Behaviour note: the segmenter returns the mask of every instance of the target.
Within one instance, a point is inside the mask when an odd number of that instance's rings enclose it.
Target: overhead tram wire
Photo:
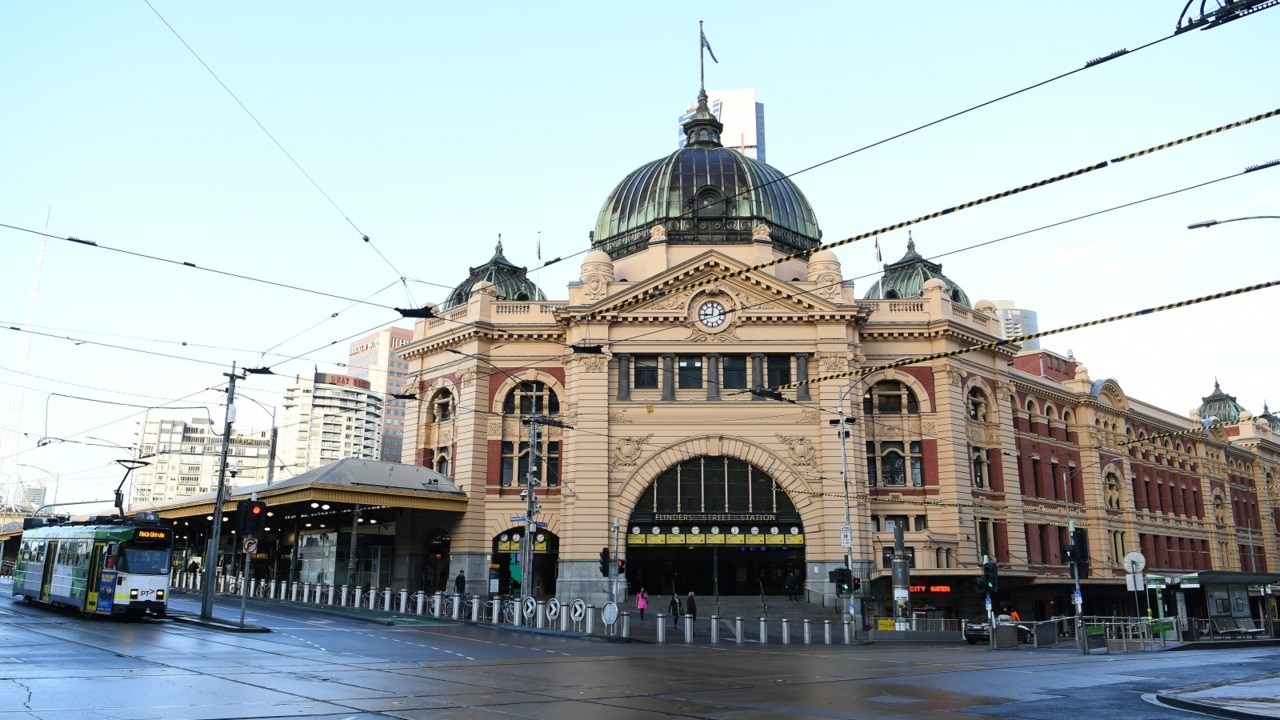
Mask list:
[[[1181,308],[1279,286],[1280,280],[1272,280],[1229,290],[1102,318],[985,343],[979,343],[968,347],[906,358],[883,364],[819,376],[766,389],[766,391],[773,393],[826,381],[865,376],[883,370],[998,348],[1044,337]]]
[[[1253,165],[1240,172],[1224,176],[1091,212],[1075,216],[964,247],[932,255],[928,259],[932,260],[987,246],[1076,222],[1159,199],[1169,197],[1229,180],[1241,177],[1257,170],[1275,166],[1274,164]],[[629,338],[633,340],[649,336],[675,328],[692,326],[694,322],[686,320],[651,330]],[[813,293],[828,286],[798,291],[781,297],[780,299],[789,299]],[[530,360],[533,362],[550,362],[562,359],[563,354]],[[848,278],[854,280],[877,276],[880,272],[873,272]],[[749,304],[737,309],[733,312],[740,312],[753,306]],[[707,378],[706,383],[719,383],[718,379]],[[566,350],[571,350],[573,346],[565,345]],[[845,280],[841,279],[838,284],[842,284]]]
[[[276,343],[267,349],[260,352],[260,360],[264,359],[267,354],[275,350],[284,344],[291,341],[329,321],[352,309],[385,291],[396,284],[395,280],[367,296],[358,302],[354,302],[342,310],[333,312],[327,317],[289,337]]]
[[[149,254],[104,245],[92,240],[86,240],[72,236],[60,236],[6,223],[0,222],[0,227],[51,239],[74,243],[81,246],[99,249],[167,264],[179,266],[201,271],[309,294],[366,305],[377,308],[391,310],[390,306],[358,300],[343,295],[317,290],[229,271],[200,266],[188,261],[180,261]]]
[[[1123,56],[1132,55],[1176,37],[1180,33],[1176,32],[1145,43],[1131,50],[1123,49],[1089,60],[1079,67],[1001,95],[867,144],[757,185],[748,187],[724,199],[729,201],[771,185],[822,167],[967,114],[1082,72]],[[542,264],[534,271],[543,269],[558,262],[585,254],[591,249],[584,249],[565,256],[557,257]],[[693,215],[691,211],[684,211],[674,219]]]
[[[302,166],[294,157],[200,56],[194,49],[158,11],[149,0],[144,0],[150,9],[188,51],[285,156],[294,166],[330,204],[395,274],[399,281],[405,286],[406,294],[412,304],[412,298],[405,283],[405,277],[372,242],[368,235],[361,230],[349,216]]]
[[[1106,168],[1115,163],[1147,155],[1274,117],[1280,113],[1280,109],[1274,109],[1260,114],[1114,158],[1110,161],[1102,160],[1064,173],[916,217],[829,243],[824,243],[809,249],[711,277],[685,283],[663,291],[652,290],[577,316],[575,320],[589,320],[662,297],[707,286],[742,276],[798,258],[811,256],[817,252],[840,247],[896,230],[916,225],[934,219],[1080,176]]]

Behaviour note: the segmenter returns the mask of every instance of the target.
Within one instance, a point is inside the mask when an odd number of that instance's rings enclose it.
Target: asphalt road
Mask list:
[[[944,646],[663,645],[605,642],[494,630],[429,620],[389,627],[287,606],[249,606],[246,622],[271,629],[266,633],[232,633],[171,621],[124,622],[100,620],[29,606],[11,598],[0,584],[0,718],[127,718],[131,720],[205,718],[538,718],[610,720],[617,718],[916,718],[967,715],[1021,718],[1183,718],[1189,713],[1152,704],[1149,696],[1161,689],[1280,673],[1280,654],[1273,648],[1088,656],[1066,649],[994,651],[961,643]],[[170,601],[173,611],[198,614],[198,600],[180,597]],[[217,617],[238,620],[239,606],[218,604]]]

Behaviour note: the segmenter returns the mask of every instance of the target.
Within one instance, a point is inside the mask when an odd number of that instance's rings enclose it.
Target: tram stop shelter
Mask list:
[[[1277,615],[1276,592],[1280,591],[1280,574],[1263,572],[1237,571],[1200,571],[1196,573],[1176,575],[1147,575],[1147,588],[1163,590],[1166,613],[1182,615],[1190,621],[1184,630],[1193,633],[1189,636],[1198,640],[1233,640],[1271,638],[1278,635],[1280,619]]]
[[[248,564],[253,579],[432,591],[443,588],[449,579],[449,538],[467,508],[468,498],[448,477],[422,466],[347,458],[282,481],[227,489],[220,512],[220,545],[216,561],[221,572],[238,573]],[[184,569],[205,564],[215,515],[216,493],[204,493],[154,507],[154,512],[173,523],[175,540],[174,566]],[[266,529],[252,553],[244,553],[244,538],[237,533],[236,503],[252,499],[267,503]]]

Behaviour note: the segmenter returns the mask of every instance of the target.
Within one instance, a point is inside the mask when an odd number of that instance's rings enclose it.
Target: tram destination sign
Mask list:
[[[667,514],[656,514],[652,517],[654,522],[777,522],[777,513],[669,513]]]

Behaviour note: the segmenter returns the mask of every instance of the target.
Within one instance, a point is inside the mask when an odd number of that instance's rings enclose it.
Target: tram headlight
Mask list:
[[[156,590],[157,600],[163,601],[165,598],[165,590],[161,589]]]
[[[130,591],[130,599],[135,600],[139,598],[139,590],[133,587]]]

